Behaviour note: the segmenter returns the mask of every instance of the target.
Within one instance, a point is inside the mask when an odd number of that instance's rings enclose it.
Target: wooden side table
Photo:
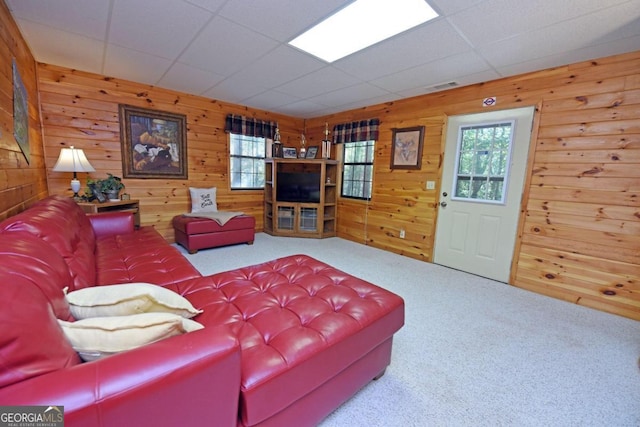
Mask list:
[[[108,201],[103,203],[95,202],[76,202],[82,208],[85,213],[103,213],[116,211],[123,212],[132,212],[134,216],[134,224],[136,228],[140,228],[140,219],[139,200],[123,200],[119,201]]]

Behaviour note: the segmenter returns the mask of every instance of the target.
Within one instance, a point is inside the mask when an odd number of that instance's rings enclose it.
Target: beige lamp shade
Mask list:
[[[52,170],[58,172],[94,172],[95,170],[86,157],[82,149],[76,149],[72,146],[69,148],[62,148],[58,159]]]
[[[52,170],[56,172],[73,172],[74,176],[71,182],[71,188],[74,193],[74,197],[78,198],[78,192],[80,189],[80,182],[77,178],[77,172],[94,172],[95,170],[86,157],[82,149],[76,149],[71,145],[70,148],[62,148],[58,159]]]

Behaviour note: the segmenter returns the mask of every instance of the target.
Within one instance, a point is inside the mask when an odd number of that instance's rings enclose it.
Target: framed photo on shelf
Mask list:
[[[413,169],[417,170],[421,169],[421,161],[423,148],[424,134],[424,126],[416,126],[418,127],[400,128],[396,128],[392,129],[391,163],[390,166],[391,169]]]
[[[148,178],[187,179],[186,124],[186,115],[178,114],[120,104],[119,109],[123,170],[123,177],[128,178]]]
[[[319,146],[310,146],[307,150],[305,158],[308,159],[315,159],[317,155],[319,148]]]
[[[294,147],[283,147],[283,158],[297,158],[297,149]]]

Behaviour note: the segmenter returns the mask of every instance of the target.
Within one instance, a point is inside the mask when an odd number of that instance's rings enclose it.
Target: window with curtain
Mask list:
[[[264,185],[265,172],[264,168],[265,148],[265,138],[248,136],[230,133],[230,179],[231,189],[262,189]]]
[[[343,170],[341,194],[342,197],[370,200],[372,191],[374,151],[375,141],[348,142],[343,144]]]
[[[231,114],[226,117],[225,131],[229,133],[230,149],[229,155],[230,163],[230,185],[232,190],[263,189],[265,176],[264,165],[267,138],[272,138],[277,126],[277,122],[270,122]]]
[[[333,143],[342,144],[343,166],[341,193],[342,197],[365,200],[371,200],[372,191],[375,142],[378,137],[379,119],[371,119],[335,125],[333,135]]]

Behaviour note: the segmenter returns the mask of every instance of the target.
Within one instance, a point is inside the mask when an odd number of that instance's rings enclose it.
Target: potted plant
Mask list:
[[[89,179],[87,182],[90,187],[93,183],[97,189],[106,196],[107,199],[114,201],[119,199],[119,194],[121,190],[125,188],[125,186],[120,177],[115,176],[108,172],[108,177],[104,179],[99,179],[95,180]]]

